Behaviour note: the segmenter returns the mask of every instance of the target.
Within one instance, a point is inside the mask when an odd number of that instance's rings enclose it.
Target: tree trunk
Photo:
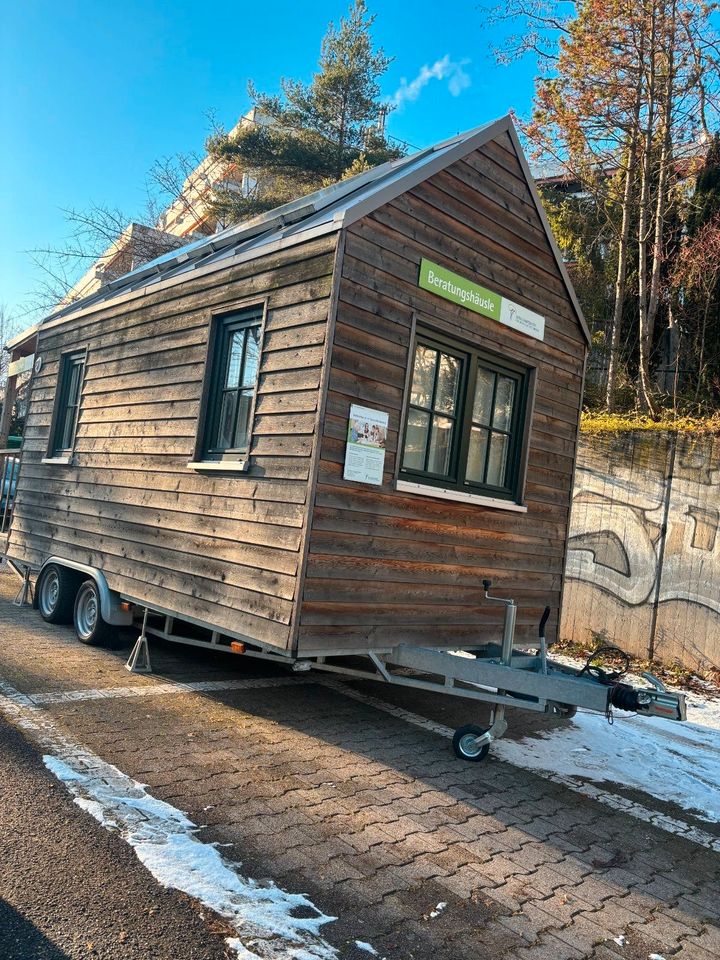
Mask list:
[[[671,139],[673,100],[676,9],[676,3],[672,0],[662,34],[662,41],[666,48],[665,67],[667,73],[661,100],[661,113],[660,118],[662,135],[655,210],[654,236],[652,250],[652,267],[647,314],[647,325],[649,349],[652,345],[660,298],[661,269],[663,260],[665,217],[667,201],[669,173],[672,162],[672,146]]]
[[[637,123],[639,112],[639,91],[638,93],[634,121],[635,125],[631,133],[631,140],[628,154],[623,195],[621,229],[618,241],[618,262],[614,294],[614,306],[611,324],[611,333],[606,390],[606,409],[611,413],[615,408],[615,394],[617,386],[621,329],[625,296],[632,195],[637,154]]]
[[[655,411],[650,383],[649,362],[652,343],[652,332],[650,328],[648,276],[648,240],[650,233],[649,218],[651,166],[655,109],[656,28],[654,3],[650,0],[650,31],[648,57],[649,62],[648,71],[645,126],[641,172],[641,185],[638,226],[638,301],[639,323],[639,381],[637,395],[642,412],[654,415]]]

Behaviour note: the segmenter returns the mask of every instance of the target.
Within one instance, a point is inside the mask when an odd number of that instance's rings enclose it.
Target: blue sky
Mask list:
[[[208,112],[228,127],[248,108],[247,81],[252,78],[259,90],[275,92],[280,76],[309,79],[316,65],[321,39],[329,23],[344,14],[348,3],[266,0],[261,4],[220,0],[204,5],[182,0],[93,0],[26,0],[5,6],[0,35],[0,220],[0,303],[22,314],[25,296],[37,284],[38,272],[26,250],[61,244],[68,231],[62,208],[84,209],[94,202],[120,208],[131,217],[145,206],[147,174],[156,159],[182,152],[200,151],[209,130]],[[400,91],[402,106],[391,115],[387,132],[419,148],[514,109],[525,114],[532,98],[534,65],[529,62],[502,68],[493,65],[489,48],[496,37],[485,28],[477,0],[461,0],[441,6],[431,0],[368,2],[377,15],[373,36],[395,59],[383,82],[383,95],[390,99]]]

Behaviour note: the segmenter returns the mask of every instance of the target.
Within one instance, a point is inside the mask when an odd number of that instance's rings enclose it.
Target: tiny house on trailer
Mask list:
[[[34,378],[7,555],[17,570],[39,572],[35,601],[49,621],[74,620],[79,639],[92,642],[145,607],[155,613],[154,632],[191,642],[230,646],[327,669],[344,670],[347,656],[370,657],[372,674],[389,682],[413,682],[496,704],[494,735],[502,734],[502,709],[508,701],[543,710],[582,703],[606,710],[609,685],[548,670],[546,654],[514,656],[513,645],[532,645],[543,609],[560,607],[573,473],[588,332],[509,117],[404,157],[163,256],[51,315],[39,328]],[[488,603],[487,578],[514,600]],[[488,733],[465,752],[487,752]],[[470,659],[442,651],[486,651]]]

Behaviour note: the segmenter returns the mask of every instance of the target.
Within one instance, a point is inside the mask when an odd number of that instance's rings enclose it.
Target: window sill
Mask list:
[[[187,468],[200,472],[245,473],[249,468],[249,458],[241,461],[193,461],[186,464]]]
[[[396,490],[401,492],[464,503],[474,504],[488,508],[520,513],[527,513],[527,506],[496,498],[489,497],[478,494],[468,493],[458,490],[436,487],[424,484],[397,479],[396,484]]]
[[[42,458],[41,461],[42,464],[51,465],[70,465],[73,463],[73,459],[72,454],[68,456],[58,457],[50,457]]]

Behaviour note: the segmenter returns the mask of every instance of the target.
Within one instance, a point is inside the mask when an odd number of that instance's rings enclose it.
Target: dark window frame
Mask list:
[[[47,456],[51,459],[58,459],[72,456],[75,446],[86,369],[87,349],[83,348],[60,354],[58,377]],[[73,384],[73,372],[75,368],[79,370],[75,384],[75,394],[71,397],[71,388]]]
[[[442,333],[418,321],[414,328],[406,381],[401,443],[398,452],[398,479],[442,489],[520,504],[524,486],[536,368],[524,365],[469,342]],[[453,441],[448,472],[442,475],[403,466],[409,414],[417,406],[411,403],[413,372],[417,347],[424,346],[462,358],[463,367],[458,397],[457,421],[459,428]],[[473,405],[479,367],[491,371],[495,376],[491,406],[494,415],[494,400],[499,375],[512,379],[516,383],[511,425],[508,431],[494,429],[510,436],[505,482],[502,486],[466,479],[471,429],[473,425]],[[482,428],[493,432],[493,420]],[[489,457],[489,443],[485,461],[486,477]]]
[[[211,316],[208,333],[208,349],[205,366],[202,401],[197,434],[194,461],[201,463],[235,464],[247,461],[252,440],[253,425],[264,340],[264,334],[267,305],[265,301],[238,304]],[[258,363],[253,385],[245,388],[237,387],[236,394],[246,393],[249,397],[246,442],[243,446],[222,448],[216,443],[221,413],[222,396],[226,391],[225,383],[230,352],[230,345],[233,332],[252,327],[258,328]],[[241,358],[240,380],[241,384],[247,342]],[[234,413],[237,419],[238,408]],[[236,418],[233,433],[237,426]]]

